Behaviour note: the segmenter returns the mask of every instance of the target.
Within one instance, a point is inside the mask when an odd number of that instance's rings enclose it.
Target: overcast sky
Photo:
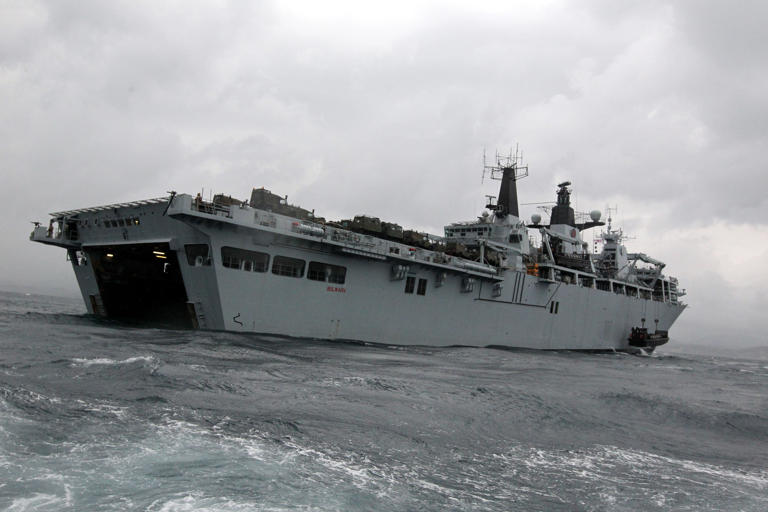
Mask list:
[[[66,1],[0,0],[0,154],[3,246],[0,288],[77,296],[77,286],[63,250],[28,242],[32,220],[47,221],[48,212],[165,195],[166,190],[195,193],[203,188],[247,199],[253,186],[264,186],[331,219],[366,213],[439,234],[444,224],[481,214],[484,194],[496,194],[497,182],[481,181],[483,149],[507,151],[519,142],[531,175],[519,183],[520,202],[551,201],[558,181],[572,180],[577,209],[586,211],[618,205],[616,220],[632,238],[628,250],[645,252],[668,263],[668,273],[679,277],[691,305],[671,331],[681,343],[768,344],[763,334],[768,282],[768,211],[766,165],[768,125],[768,2],[563,1],[319,2]],[[521,209],[529,217],[534,205]]]

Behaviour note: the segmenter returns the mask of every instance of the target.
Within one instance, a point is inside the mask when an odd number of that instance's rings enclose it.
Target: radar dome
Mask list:
[[[541,215],[537,213],[535,213],[531,216],[531,220],[533,224],[539,224],[541,220]]]
[[[597,222],[600,220],[601,216],[601,212],[598,210],[592,210],[590,213],[590,218],[591,218],[593,222]]]

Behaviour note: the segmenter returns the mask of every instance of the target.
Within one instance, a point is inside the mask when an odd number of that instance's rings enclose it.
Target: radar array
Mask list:
[[[514,154],[511,149],[509,155],[503,155],[496,151],[495,158],[495,165],[488,163],[486,154],[484,149],[483,156],[483,164],[482,183],[487,173],[491,179],[501,180],[504,170],[509,169],[514,169],[515,173],[514,177],[515,181],[528,176],[528,166],[523,164],[523,154],[519,149],[519,145],[516,145]]]

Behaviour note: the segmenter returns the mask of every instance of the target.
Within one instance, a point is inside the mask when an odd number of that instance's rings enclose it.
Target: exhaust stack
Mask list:
[[[519,218],[519,212],[517,190],[516,183],[517,179],[516,166],[511,166],[502,168],[502,175],[498,201],[496,210],[498,214],[505,215],[510,214]]]

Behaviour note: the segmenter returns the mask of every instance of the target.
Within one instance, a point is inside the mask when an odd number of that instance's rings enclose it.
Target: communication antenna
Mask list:
[[[607,222],[607,228],[608,232],[611,232],[612,228],[612,217],[618,210],[618,208],[616,204],[614,207],[606,206],[606,211],[608,215]]]
[[[523,154],[519,149],[518,143],[513,154],[511,149],[509,155],[501,155],[497,150],[495,156],[495,164],[488,164],[485,147],[483,153],[483,172],[482,174],[483,180],[487,172],[490,179],[497,180],[501,180],[504,170],[514,170],[514,182],[528,176],[528,166],[523,164]]]
[[[612,229],[612,223],[613,217],[618,211],[618,207],[617,205],[613,207],[606,206],[606,210],[608,214],[607,225],[607,233],[618,234],[620,240],[633,240],[637,237],[627,235],[624,233],[622,228],[615,230]]]
[[[483,168],[481,176],[481,185],[484,184],[485,171],[486,165],[486,149],[484,145],[483,150]],[[491,201],[489,198],[489,205]]]

